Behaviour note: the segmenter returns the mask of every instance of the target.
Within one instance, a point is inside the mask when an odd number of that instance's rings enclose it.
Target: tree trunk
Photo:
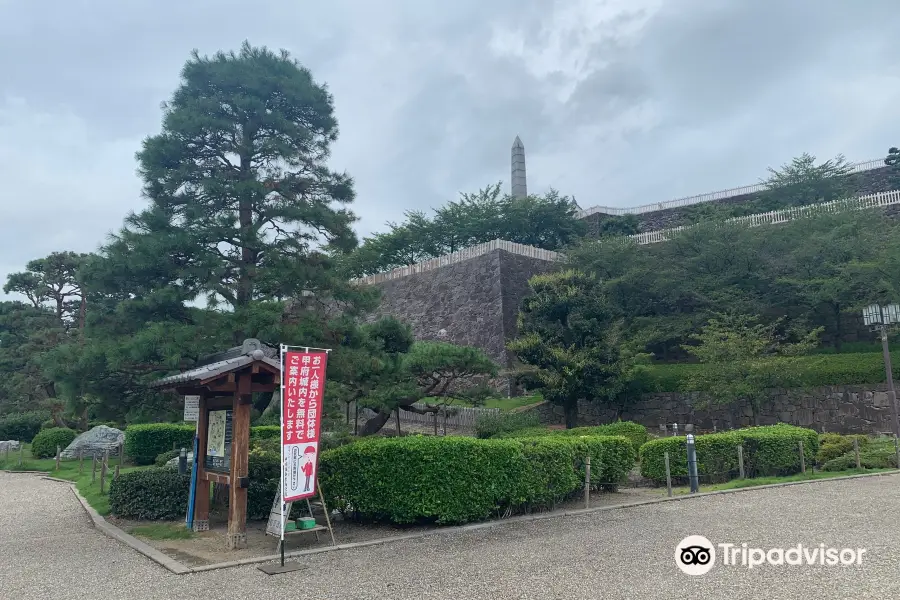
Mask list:
[[[567,429],[571,429],[577,427],[578,423],[578,407],[577,400],[573,399],[567,399],[564,404],[565,424]]]
[[[385,411],[383,410],[378,412],[375,416],[367,421],[366,422],[359,432],[359,436],[366,436],[375,434],[387,423],[390,418],[392,411]]]

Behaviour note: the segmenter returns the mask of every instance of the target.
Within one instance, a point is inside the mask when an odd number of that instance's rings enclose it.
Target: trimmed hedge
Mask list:
[[[111,482],[109,492],[110,512],[119,517],[126,518],[156,520],[170,520],[183,519],[186,513],[190,486],[190,474],[180,475],[177,469],[153,468],[138,470],[123,473]]]
[[[420,522],[459,523],[484,519],[510,509],[551,504],[580,488],[583,477],[583,457],[591,455],[593,476],[598,486],[604,484],[614,487],[624,479],[633,464],[633,453],[629,441],[622,437],[580,436],[544,436],[530,439],[480,440],[461,437],[415,437],[364,440],[325,452],[321,457],[319,477],[330,506],[358,519],[391,522],[400,524]]]
[[[137,465],[152,465],[157,457],[162,453],[173,449],[173,444],[179,449],[183,447],[192,449],[195,426],[191,425],[168,423],[154,423],[152,424],[140,424],[128,426],[125,431],[125,451]]]
[[[624,436],[632,443],[636,457],[640,447],[651,438],[645,426],[636,423],[627,421],[620,421],[615,423],[597,426],[580,427],[569,429],[558,430],[541,427],[533,427],[516,431],[498,433],[492,437],[496,439],[519,438],[545,436]]]
[[[832,433],[828,433],[820,435],[820,444],[819,449],[816,455],[816,464],[822,465],[853,450],[853,442],[854,438],[858,439],[858,445],[862,451],[869,441],[868,435],[843,435]]]
[[[699,475],[707,481],[727,481],[739,475],[737,448],[742,444],[746,477],[787,475],[800,472],[800,460],[798,442],[803,441],[806,464],[811,466],[819,447],[819,438],[815,431],[784,424],[771,426],[753,427],[727,432],[695,436]],[[652,440],[640,447],[641,474],[659,484],[666,483],[664,453],[669,451],[672,482],[687,482],[687,467],[686,438],[678,436]]]
[[[521,412],[503,412],[481,415],[476,419],[475,428],[476,437],[483,439],[497,437],[502,434],[510,434],[527,429],[539,428],[540,422],[540,416],[535,412],[529,411]]]
[[[897,468],[896,453],[893,437],[883,437],[869,438],[863,435],[837,436],[837,434],[824,434],[828,436],[835,436],[849,441],[849,450],[844,453],[825,462],[821,468],[825,471],[842,471],[856,468],[856,459],[851,440],[855,437],[860,439],[860,466],[864,469],[882,469]],[[823,446],[838,447],[834,437],[829,437],[827,440],[823,439]],[[833,442],[828,445],[824,441]],[[843,445],[848,445],[845,441]]]
[[[156,457],[165,452],[171,451],[173,442],[178,450],[182,447],[192,449],[195,425],[177,423],[132,424],[125,429],[125,451],[134,461],[138,465],[149,465],[154,464]],[[278,439],[280,435],[280,426],[258,426],[249,428],[251,440]]]
[[[27,413],[10,414],[0,418],[0,441],[12,440],[26,443],[30,443],[41,429],[41,425],[47,418],[48,414],[39,412],[25,412]]]
[[[154,461],[154,465],[158,467],[165,467],[170,460],[179,456],[180,456],[180,449],[173,450],[169,450],[165,452],[159,454]]]
[[[56,456],[57,446],[63,451],[78,435],[77,431],[67,428],[58,428],[44,429],[38,432],[34,437],[32,441],[31,452],[33,457],[40,459],[52,458]]]

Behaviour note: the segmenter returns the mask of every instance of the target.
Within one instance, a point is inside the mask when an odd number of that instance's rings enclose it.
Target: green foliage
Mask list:
[[[172,459],[180,456],[180,448],[166,451],[158,454],[153,464],[157,467],[165,467],[168,462]]]
[[[475,427],[475,433],[478,438],[485,439],[532,428],[538,427],[540,422],[540,417],[536,412],[530,411],[523,412],[501,412],[494,414],[479,415],[476,420]]]
[[[77,431],[67,428],[61,428],[57,427],[39,431],[34,437],[32,441],[31,452],[33,457],[41,459],[46,458],[52,458],[56,456],[57,446],[63,451],[78,435]]]
[[[280,425],[264,425],[262,426],[255,426],[250,428],[250,436],[251,440],[258,439],[268,439],[272,438],[279,439],[281,432]]]
[[[866,443],[860,445],[860,466],[864,469],[880,469],[897,468],[896,453],[893,439],[889,437],[881,437],[870,439],[865,436],[855,436],[861,439],[866,439]],[[856,468],[856,457],[851,440],[850,449],[846,452],[825,462],[821,469],[829,472],[852,470]],[[852,436],[844,436],[852,440]]]
[[[640,447],[649,440],[649,434],[646,427],[637,423],[624,421],[597,426],[579,427],[565,430],[551,429],[544,427],[533,427],[525,429],[499,432],[493,436],[498,439],[509,438],[521,438],[545,436],[622,436],[629,440],[636,456]]]
[[[733,404],[743,400],[749,401],[754,417],[758,416],[771,388],[792,388],[801,383],[804,363],[797,358],[815,347],[820,330],[802,334],[801,341],[786,344],[777,334],[779,321],[769,324],[762,324],[744,315],[724,315],[718,318],[711,318],[699,333],[690,337],[699,344],[685,347],[687,352],[698,359],[703,366],[684,382],[684,390],[705,392],[700,399],[702,404]]]
[[[164,423],[155,423],[151,424],[141,424],[128,426],[125,431],[125,452],[138,465],[151,465],[161,453],[172,450],[174,444],[176,449],[193,447],[193,439],[195,431],[195,426],[191,425]]]
[[[583,457],[591,455],[593,478],[597,485],[613,487],[622,481],[634,463],[632,449],[626,438],[590,436],[546,437],[521,440],[476,440],[465,437],[418,437],[369,439],[326,452],[321,456],[320,479],[330,505],[357,519],[385,521],[401,524],[418,522],[459,523],[483,519],[500,512],[530,506],[543,506],[561,499],[577,489],[583,479]]]
[[[248,519],[255,520],[267,519],[271,509],[273,499],[278,492],[280,472],[280,450],[275,452],[254,448],[249,455],[248,475],[249,479],[248,496]],[[267,441],[272,441],[269,437]]]
[[[582,400],[611,403],[625,390],[635,367],[643,357],[622,337],[624,325],[610,297],[604,293],[602,280],[594,276],[571,270],[532,277],[529,282],[532,294],[524,299],[518,319],[519,338],[507,344],[522,363],[537,368],[537,375],[543,385],[542,391],[545,399],[564,408],[567,428],[577,426],[577,401]]]
[[[356,277],[380,272],[454,252],[466,247],[500,239],[552,250],[560,249],[587,232],[584,222],[576,217],[577,207],[571,199],[552,190],[543,196],[530,196],[519,198],[501,194],[501,184],[499,183],[473,194],[463,193],[459,201],[450,202],[435,210],[435,216],[429,217],[420,211],[406,211],[403,224],[388,223],[389,231],[371,236],[347,258],[345,266],[348,275]]]
[[[868,444],[869,440],[868,436],[864,435],[842,435],[834,433],[827,433],[819,436],[820,443],[819,450],[816,455],[816,464],[822,465],[853,450],[854,444],[854,439],[858,440],[858,445],[862,449]]]
[[[699,475],[706,481],[727,481],[739,475],[737,447],[743,445],[746,477],[785,475],[799,472],[801,467],[798,441],[803,441],[806,464],[811,467],[819,446],[818,436],[814,431],[784,424],[771,426],[753,427],[727,432],[695,436]],[[685,482],[688,474],[687,466],[686,442],[684,437],[667,437],[649,441],[640,448],[641,474],[659,484],[666,483],[664,454],[668,451],[670,458],[670,470],[673,482]]]
[[[125,472],[111,482],[109,492],[111,514],[121,518],[153,520],[169,520],[184,519],[186,513],[190,486],[190,474],[180,475],[176,469],[153,468]]]
[[[16,440],[27,443],[30,443],[40,430],[43,422],[47,417],[47,413],[35,412],[27,412],[29,413],[10,414],[0,418],[0,440]]]

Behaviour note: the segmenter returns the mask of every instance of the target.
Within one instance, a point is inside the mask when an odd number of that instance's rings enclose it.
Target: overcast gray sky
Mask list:
[[[889,146],[899,144],[900,55],[894,48],[900,21],[896,0],[455,0],[451,2],[408,0],[302,2],[297,0],[49,0],[0,0],[0,282],[30,260],[56,250],[93,251],[129,211],[143,206],[133,157],[143,137],[159,132],[160,106],[178,84],[178,72],[194,47],[206,54],[239,47],[242,41],[288,50],[333,91],[341,132],[331,165],[349,171],[356,180],[359,233],[368,234],[407,209],[432,207],[501,179],[508,188],[510,145],[518,133],[525,144],[530,191],[540,193],[553,186],[583,205],[631,206],[757,182],[766,171],[807,150],[823,159],[842,151],[851,161],[882,157]]]

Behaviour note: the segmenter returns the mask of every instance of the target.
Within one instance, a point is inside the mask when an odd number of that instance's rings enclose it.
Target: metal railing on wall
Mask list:
[[[759,192],[767,189],[767,185],[763,183],[750,185],[660,202],[633,207],[616,207],[594,206],[575,213],[578,218],[585,218],[594,214],[600,213],[613,216],[632,214],[641,214],[660,211],[707,202],[725,199]],[[850,167],[850,173],[858,173],[885,167],[883,158],[854,163]]]

